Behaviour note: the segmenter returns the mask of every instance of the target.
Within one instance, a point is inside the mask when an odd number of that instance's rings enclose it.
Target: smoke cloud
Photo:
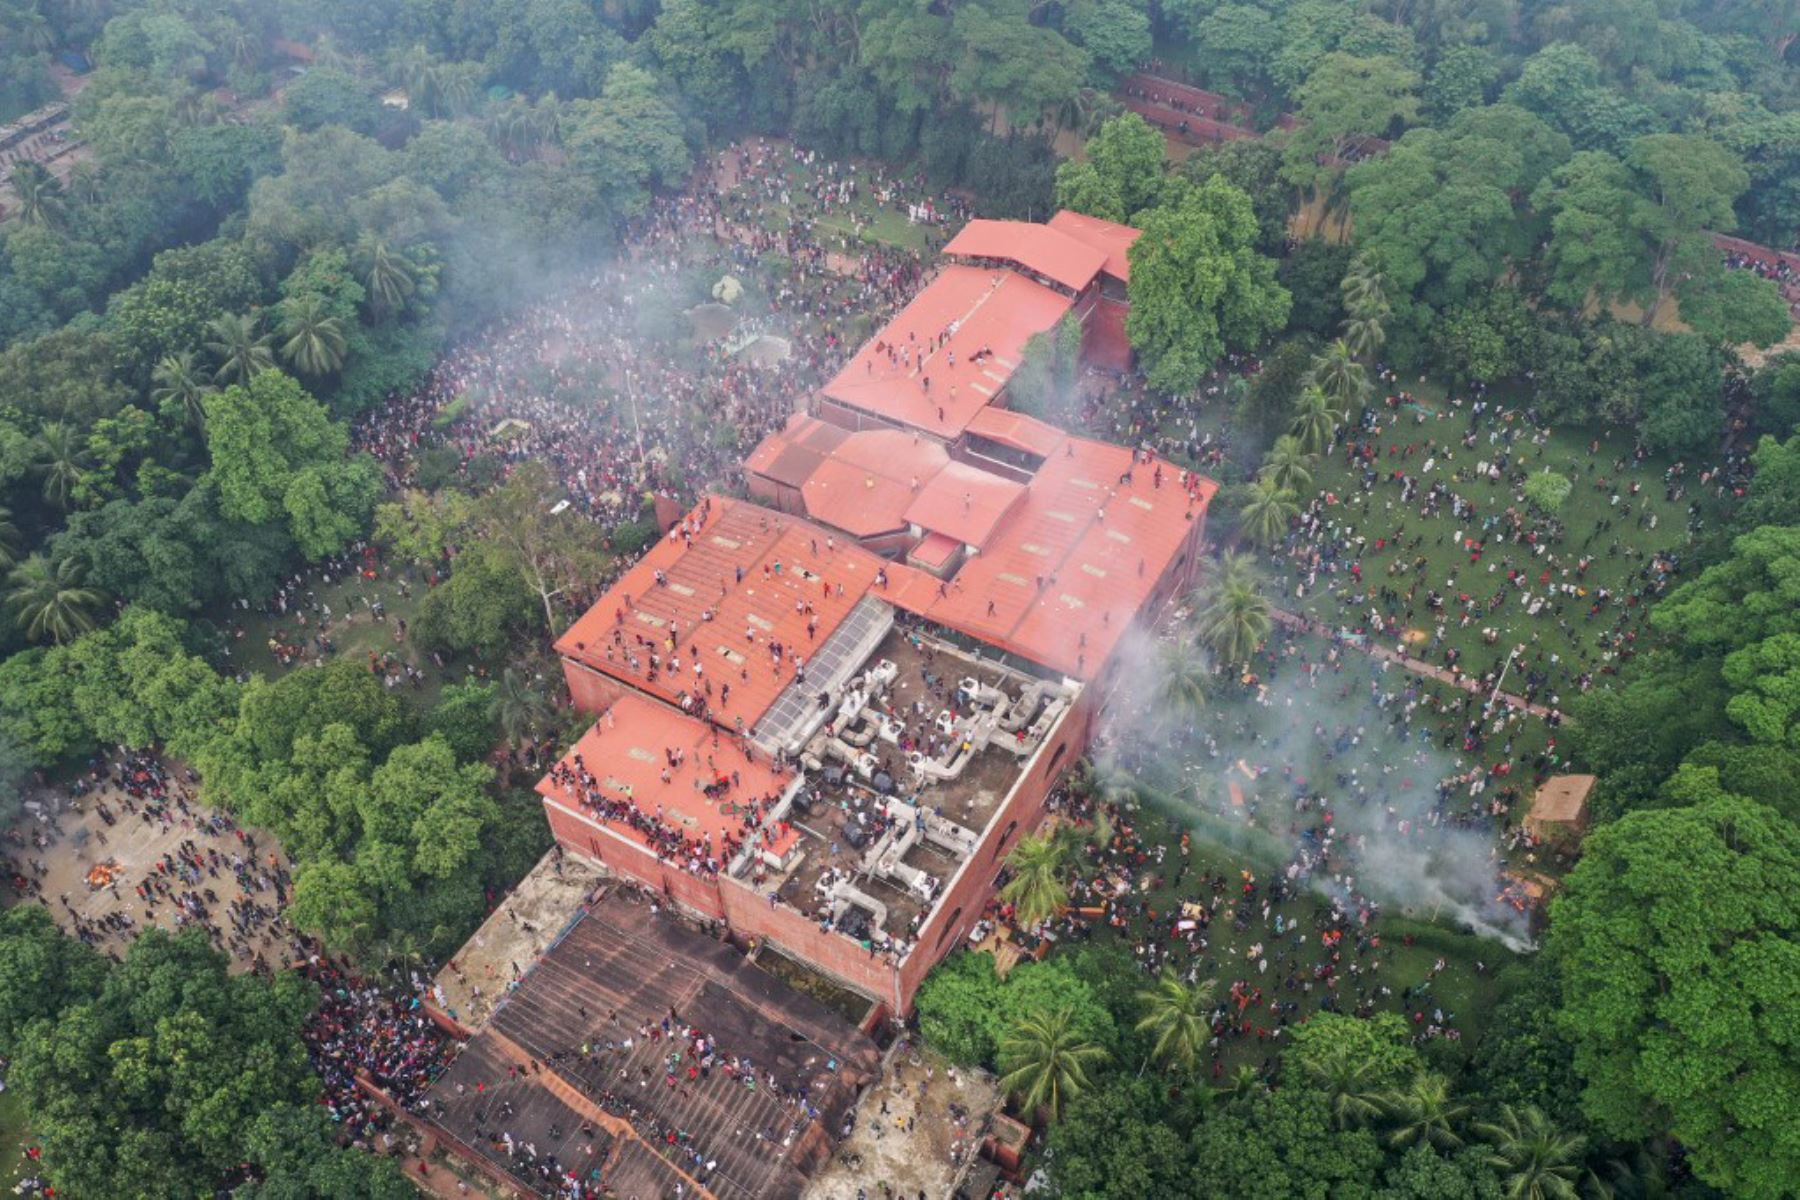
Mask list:
[[[1101,773],[1125,773],[1187,818],[1197,838],[1219,844],[1326,896],[1352,913],[1369,904],[1416,919],[1454,922],[1520,951],[1531,947],[1527,915],[1507,900],[1496,831],[1482,815],[1495,793],[1474,755],[1460,754],[1465,721],[1482,718],[1479,701],[1464,718],[1459,694],[1449,701],[1452,713],[1438,713],[1445,690],[1340,647],[1328,662],[1322,642],[1296,643],[1270,678],[1247,684],[1232,676],[1215,676],[1213,696],[1197,720],[1184,719],[1167,689],[1174,642],[1139,632],[1122,648],[1124,685],[1106,711],[1092,754]],[[1514,716],[1501,707],[1484,720],[1496,743]],[[1452,747],[1443,746],[1444,730],[1456,730]],[[1193,636],[1177,621],[1180,638]]]

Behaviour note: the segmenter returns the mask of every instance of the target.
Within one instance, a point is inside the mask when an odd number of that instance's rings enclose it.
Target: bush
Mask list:
[[[1547,468],[1528,478],[1523,487],[1525,498],[1541,512],[1548,514],[1558,511],[1566,501],[1574,486],[1568,477]]]

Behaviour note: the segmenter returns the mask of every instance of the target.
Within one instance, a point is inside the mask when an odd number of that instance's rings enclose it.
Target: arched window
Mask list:
[[[1009,824],[996,844],[993,856],[997,860],[1004,852],[1012,836],[1017,831],[1018,821],[1014,820]]]

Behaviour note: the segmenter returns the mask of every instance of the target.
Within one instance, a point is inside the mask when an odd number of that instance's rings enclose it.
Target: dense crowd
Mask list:
[[[303,1032],[313,1070],[323,1083],[322,1103],[343,1130],[347,1143],[370,1147],[376,1134],[392,1125],[393,1110],[371,1098],[358,1081],[367,1081],[404,1109],[420,1107],[423,1095],[451,1058],[454,1044],[425,1013],[420,996],[423,984],[415,979],[412,989],[394,989],[376,981],[363,979],[317,954],[311,954],[301,969],[320,988],[321,1000]]]

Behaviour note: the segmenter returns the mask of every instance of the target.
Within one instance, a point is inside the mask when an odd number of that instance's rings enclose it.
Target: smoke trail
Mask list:
[[[1355,654],[1314,671],[1302,666],[1297,656],[1281,663],[1273,682],[1250,684],[1219,676],[1211,703],[1194,722],[1177,721],[1164,695],[1172,644],[1138,632],[1122,649],[1125,686],[1106,710],[1094,753],[1100,773],[1124,772],[1189,815],[1197,833],[1325,895],[1352,913],[1371,902],[1420,919],[1451,920],[1518,950],[1530,948],[1527,916],[1500,898],[1503,884],[1495,830],[1469,815],[1494,797],[1484,772],[1429,736],[1445,727],[1429,715],[1437,698],[1422,681],[1396,668],[1388,672]]]

